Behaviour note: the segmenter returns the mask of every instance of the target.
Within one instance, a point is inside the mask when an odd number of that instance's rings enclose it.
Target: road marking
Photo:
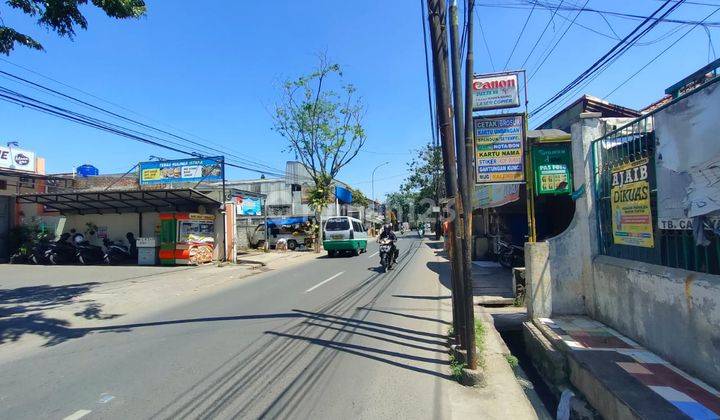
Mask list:
[[[306,290],[305,293],[308,293],[312,291],[330,281],[344,274],[344,270],[343,272],[340,272],[321,282]]]
[[[367,257],[369,259],[370,259],[379,253],[379,251],[377,251]]]
[[[87,415],[91,413],[91,410],[89,410],[81,409],[66,417],[62,420],[78,420]]]

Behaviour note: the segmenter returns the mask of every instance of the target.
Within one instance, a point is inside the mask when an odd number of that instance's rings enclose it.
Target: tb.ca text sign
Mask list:
[[[524,172],[524,120],[523,115],[508,115],[504,116],[475,117],[474,123],[476,174],[476,184],[515,182],[521,182],[525,181]]]
[[[477,111],[497,109],[518,107],[520,103],[518,81],[518,77],[516,73],[504,75],[480,76],[475,76],[473,80],[473,111]]]

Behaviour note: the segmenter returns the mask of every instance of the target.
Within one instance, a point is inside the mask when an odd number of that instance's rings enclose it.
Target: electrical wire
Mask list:
[[[652,16],[648,18],[640,24],[624,38],[620,41],[611,49],[571,82],[530,113],[533,115],[550,105],[565,95],[573,88],[595,73],[604,71],[607,67],[607,64],[623,54],[639,39],[655,27],[661,21],[657,20],[651,21],[651,17],[661,12],[672,1],[666,1],[663,5],[654,12]],[[681,5],[683,1],[679,1],[662,13],[661,17],[665,17],[671,13]]]
[[[698,24],[687,30],[681,37],[676,40],[663,50],[654,57],[647,63],[627,78],[621,83],[611,91],[603,97],[603,99],[607,98],[613,94],[619,89],[626,84],[646,68],[658,59],[670,49],[674,46],[696,28],[701,25]],[[705,17],[703,21],[708,19],[720,10],[720,7],[719,7]]]
[[[35,75],[39,77],[70,89],[100,101],[117,108],[125,111],[149,121],[160,124],[164,126],[212,145],[226,149],[227,146],[210,140],[158,120],[142,114],[124,106],[108,100],[101,97],[46,75],[25,66],[20,65],[4,58],[0,57],[0,61]],[[252,162],[267,163],[257,159],[257,157],[246,155],[246,157],[252,159]],[[228,149],[238,154],[242,153]]]
[[[493,58],[492,53],[487,42],[487,38],[486,38],[482,22],[479,14],[476,7],[475,12],[475,14],[483,41],[484,43],[493,72],[496,71]]]
[[[527,62],[534,52],[538,45],[540,41],[553,21],[559,7],[563,2],[565,0],[561,0],[556,9],[552,12],[551,16],[540,35],[537,39],[530,51],[521,65],[520,68],[524,68]]]
[[[540,63],[533,71],[533,72],[528,79],[528,81],[531,81],[535,75],[542,67],[555,49],[565,36],[569,30],[573,25],[573,24],[580,14],[580,12],[578,12],[565,30],[560,37],[546,54],[544,54],[544,57]],[[586,0],[584,4],[586,5],[590,0]]]
[[[516,39],[510,54],[502,70],[507,70],[509,63],[513,56],[515,52],[519,42],[535,10],[535,4],[534,3],[525,21],[517,38]]]

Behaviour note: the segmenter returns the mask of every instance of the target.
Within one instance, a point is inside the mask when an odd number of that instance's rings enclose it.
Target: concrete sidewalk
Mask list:
[[[473,388],[458,386],[450,397],[453,408],[453,418],[467,419],[471,418],[504,420],[511,419],[551,419],[540,403],[533,404],[532,400],[539,403],[539,398],[535,396],[531,384],[524,378],[515,374],[506,357],[510,352],[495,327],[491,316],[484,308],[476,306],[475,310],[476,320],[483,324],[485,335],[478,343],[482,347],[483,369],[486,384],[479,388]],[[425,241],[426,245],[435,251],[436,258],[434,262],[429,267],[438,274],[440,283],[450,286],[450,266],[441,241]],[[480,273],[476,278],[482,280],[489,273]]]

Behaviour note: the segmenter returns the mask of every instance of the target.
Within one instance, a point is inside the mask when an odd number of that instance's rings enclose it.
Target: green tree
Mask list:
[[[325,55],[320,55],[317,69],[310,74],[285,82],[282,87],[281,97],[276,105],[273,117],[275,130],[288,141],[288,148],[307,169],[314,184],[310,191],[310,202],[318,220],[323,210],[331,199],[332,192],[331,185],[341,169],[347,165],[358,153],[366,141],[366,135],[362,125],[364,106],[353,85],[344,83],[340,65],[329,62]],[[320,251],[320,235],[316,235],[316,251]]]
[[[81,12],[79,7],[88,3],[88,0],[6,0],[5,3],[11,8],[18,10],[27,15],[37,19],[37,25],[52,31],[63,37],[74,38],[76,26],[87,30],[87,20]],[[92,4],[101,9],[110,17],[121,19],[139,17],[145,14],[146,6],[143,0],[91,0]],[[43,50],[42,45],[31,37],[5,25],[0,13],[0,53],[7,55],[13,50],[16,44],[38,50]]]
[[[436,198],[444,196],[444,184],[442,181],[442,156],[441,149],[430,142],[417,150],[414,157],[407,163],[409,176],[405,180],[399,189],[406,194],[411,193],[415,200],[414,207],[414,216],[425,213],[429,210],[431,205],[436,202]]]
[[[365,196],[361,190],[357,189],[350,188],[352,195],[352,204],[357,207],[365,208],[370,205],[370,199]]]

